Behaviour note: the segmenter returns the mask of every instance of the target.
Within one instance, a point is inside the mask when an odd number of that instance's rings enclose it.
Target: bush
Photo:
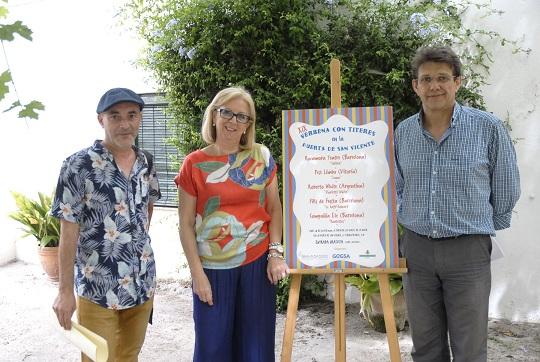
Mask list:
[[[131,16],[139,33],[149,44],[142,62],[151,71],[167,96],[177,137],[173,142],[185,155],[203,145],[200,135],[202,116],[205,108],[217,91],[231,85],[242,85],[252,93],[257,107],[258,140],[267,145],[278,162],[281,158],[281,111],[285,109],[320,108],[330,105],[329,62],[333,57],[341,60],[342,105],[351,106],[374,105],[393,105],[395,119],[400,120],[418,111],[419,103],[411,87],[410,60],[418,47],[431,44],[445,44],[453,46],[460,54],[465,64],[465,83],[458,95],[459,101],[481,108],[485,105],[479,89],[489,68],[491,57],[484,44],[495,39],[502,44],[515,44],[488,30],[467,28],[463,23],[462,15],[472,6],[482,9],[486,16],[498,14],[487,2],[441,0],[437,1],[377,0],[182,0],[158,0],[148,1],[132,0],[125,8],[127,16]]]

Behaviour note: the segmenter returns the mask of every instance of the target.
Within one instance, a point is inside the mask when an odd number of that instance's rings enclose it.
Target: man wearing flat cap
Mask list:
[[[60,219],[60,274],[59,291],[53,306],[61,327],[70,330],[72,314],[77,309],[78,322],[107,340],[110,361],[136,361],[145,338],[146,328],[151,314],[156,280],[155,263],[148,230],[154,202],[159,198],[159,188],[155,170],[145,153],[133,145],[141,122],[144,102],[140,96],[127,88],[114,88],[106,92],[101,98],[97,107],[97,118],[104,131],[104,139],[95,141],[93,145],[70,156],[64,161],[61,169],[51,214]],[[90,361],[83,354],[82,361]]]

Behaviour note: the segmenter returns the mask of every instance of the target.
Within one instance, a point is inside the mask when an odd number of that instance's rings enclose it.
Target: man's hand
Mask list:
[[[67,330],[71,330],[71,319],[73,314],[76,309],[76,302],[74,293],[72,292],[60,292],[56,298],[53,305],[53,309],[55,312],[60,325]]]
[[[59,292],[53,304],[53,309],[61,326],[67,330],[71,330],[71,318],[76,308],[76,304],[74,292],[74,264],[76,253],[77,243],[79,236],[79,225],[68,221],[62,218],[60,221],[59,270]]]

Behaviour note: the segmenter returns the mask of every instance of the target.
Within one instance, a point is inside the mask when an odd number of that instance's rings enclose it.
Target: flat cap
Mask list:
[[[113,106],[119,103],[124,102],[130,102],[138,104],[141,111],[145,105],[142,98],[137,94],[131,90],[126,88],[113,88],[104,93],[100,99],[96,110],[98,114],[106,111]]]

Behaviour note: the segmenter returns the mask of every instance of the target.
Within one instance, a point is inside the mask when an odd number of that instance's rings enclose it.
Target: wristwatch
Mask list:
[[[275,251],[278,253],[282,254],[284,253],[284,249],[282,244],[277,242],[273,242],[269,244],[269,251]]]

